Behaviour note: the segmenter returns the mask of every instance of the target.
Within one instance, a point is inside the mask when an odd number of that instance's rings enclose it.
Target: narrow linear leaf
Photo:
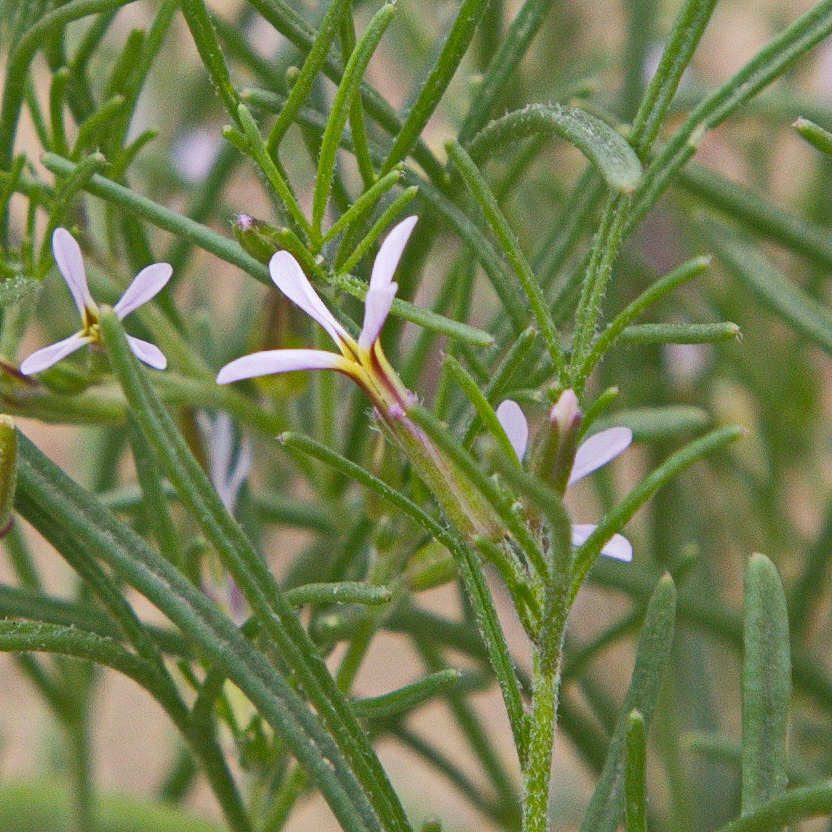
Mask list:
[[[161,610],[207,656],[250,698],[318,784],[335,813],[349,830],[379,830],[375,824],[369,823],[357,800],[359,793],[349,788],[350,770],[327,733],[295,692],[218,608],[185,577],[46,458],[26,438],[21,436],[17,509],[55,546],[65,546],[69,535],[92,556],[109,565],[129,584]]]
[[[715,343],[740,339],[740,327],[732,321],[702,324],[646,324],[630,326],[621,333],[620,343],[631,346],[641,346],[657,344],[696,344]]]
[[[786,787],[786,740],[791,692],[791,664],[787,604],[780,577],[771,561],[763,555],[755,554],[750,559],[745,572],[744,589],[744,655],[742,681],[742,778],[741,802],[742,814],[747,815],[767,801],[780,796]],[[775,832],[778,826],[770,826],[766,832]]]
[[[309,604],[339,604],[354,603],[374,606],[389,603],[392,597],[392,593],[388,588],[359,582],[346,581],[342,582],[306,584],[286,591],[286,598],[291,604],[299,606]]]
[[[448,32],[441,51],[398,132],[381,172],[386,173],[407,156],[410,152],[436,108],[469,47],[477,25],[488,5],[488,0],[463,0],[455,19]]]
[[[685,434],[700,432],[709,426],[712,420],[707,411],[693,406],[681,405],[672,405],[663,407],[650,407],[619,410],[612,414],[598,418],[592,427],[592,433],[618,425],[630,428],[633,432],[633,439],[637,442],[659,441],[673,438]]]
[[[626,740],[625,767],[625,819],[627,832],[646,832],[646,784],[645,780],[646,748],[646,733],[644,716],[638,711],[633,709],[628,716]]]
[[[231,81],[229,70],[218,41],[215,25],[203,0],[180,0],[182,11],[202,61],[223,104],[230,117],[236,120],[239,96]]]
[[[509,143],[513,144],[524,137],[540,133],[557,135],[575,146],[592,162],[611,189],[627,193],[633,192],[641,180],[642,166],[637,155],[624,137],[604,121],[582,109],[560,104],[547,105],[533,104],[520,110],[512,112],[489,124],[471,141],[469,152],[474,162],[481,163]]]
[[[288,97],[273,126],[267,141],[267,146],[270,153],[275,152],[287,130],[294,120],[301,106],[308,100],[314,81],[326,61],[332,44],[339,30],[343,16],[347,13],[350,7],[350,0],[335,0],[329,6],[313,42],[308,45],[308,53],[302,67],[295,80]]]
[[[778,207],[748,188],[724,178],[702,166],[692,163],[679,173],[678,183],[683,190],[696,196],[706,205],[723,213],[733,221],[741,221],[754,235],[762,235],[785,247],[814,260],[827,268],[832,268],[832,241],[827,229],[813,224]]]
[[[766,258],[750,243],[727,233],[723,229],[709,225],[706,230],[709,240],[718,256],[729,270],[756,299],[795,330],[825,352],[832,355],[832,313],[804,292]]]
[[[831,133],[808,119],[800,117],[791,125],[802,137],[820,151],[828,155],[832,155],[832,133]]]
[[[463,673],[454,669],[441,670],[397,690],[378,696],[354,701],[351,705],[358,716],[365,719],[382,719],[400,715],[414,710],[432,699],[445,694],[463,679]]]
[[[111,361],[135,416],[181,499],[199,523],[202,531],[215,548],[283,660],[293,670],[320,717],[332,735],[343,760],[344,771],[335,770],[350,791],[353,806],[363,810],[365,823],[377,825],[382,817],[396,829],[407,831],[409,824],[366,735],[360,727],[297,617],[272,575],[239,526],[228,513],[205,473],[194,458],[148,380],[144,369],[132,354],[120,323],[114,313],[105,311],[101,317],[101,328]],[[355,792],[355,781],[364,783],[364,797]]]
[[[761,832],[768,829],[781,827],[798,821],[815,817],[829,817],[832,812],[832,781],[825,781],[816,785],[790,790],[783,795],[765,803],[746,816],[720,827],[716,832]]]
[[[393,18],[396,6],[392,3],[386,3],[372,18],[365,32],[352,52],[345,68],[342,80],[334,99],[322,141],[313,197],[312,224],[316,232],[320,234],[333,177],[337,152],[353,101],[358,91],[360,82],[366,70],[370,60],[383,35]]]
[[[610,744],[604,768],[580,827],[581,832],[615,832],[625,810],[624,801],[625,751],[630,713],[635,709],[641,713],[645,726],[649,724],[656,705],[666,664],[670,654],[675,626],[676,592],[672,578],[666,574],[658,583],[650,601],[639,641],[633,673]]]

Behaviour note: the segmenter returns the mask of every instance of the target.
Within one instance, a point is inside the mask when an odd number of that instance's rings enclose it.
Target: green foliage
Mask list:
[[[712,71],[699,42],[730,43],[712,0],[628,0],[620,33],[611,24],[613,9],[561,0],[351,3],[250,0],[224,6],[199,0],[28,0],[0,4],[0,395],[0,514],[5,582],[0,585],[0,647],[48,710],[61,739],[60,784],[0,787],[0,827],[11,831],[214,829],[176,807],[202,779],[232,832],[281,832],[307,795],[317,793],[346,832],[407,832],[459,824],[445,794],[421,794],[376,754],[395,745],[440,776],[491,828],[526,832],[595,831],[767,832],[832,812],[827,582],[832,545],[825,380],[832,342],[829,300],[832,109],[809,96],[815,48],[832,33],[832,0],[819,0],[799,16],[747,11],[771,38],[732,75]],[[156,701],[180,736],[155,801],[136,803],[98,789],[98,690],[105,671],[126,675]],[[220,366],[257,351],[256,362],[293,361],[341,370],[214,381]],[[145,288],[158,260],[172,264],[171,284],[126,321],[116,301],[132,276]],[[389,632],[409,651],[408,674],[384,689],[374,649]],[[32,376],[19,369],[32,342],[86,346]],[[52,424],[82,426],[83,455],[50,461]],[[53,236],[59,226],[83,249],[91,301]],[[47,557],[35,556],[31,537],[40,535],[75,576],[56,592]],[[423,728],[421,709],[444,709],[456,728],[453,744]],[[419,219],[396,265],[386,235],[409,214]],[[640,446],[597,472],[584,462],[614,435],[621,446],[595,457],[598,469],[629,442]],[[508,724],[499,735],[479,693],[493,687]],[[440,613],[427,591],[444,584],[452,602]],[[568,743],[586,769],[580,774],[559,755]],[[325,323],[334,345],[296,306]],[[81,324],[58,274],[68,277]],[[148,602],[166,623],[149,623]],[[285,251],[310,281],[302,285]]]

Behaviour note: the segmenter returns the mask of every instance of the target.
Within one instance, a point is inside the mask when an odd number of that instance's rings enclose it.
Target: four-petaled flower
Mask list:
[[[46,369],[87,344],[100,344],[99,308],[92,298],[89,290],[81,251],[77,242],[65,228],[57,228],[53,234],[52,243],[55,261],[71,293],[82,319],[82,330],[69,337],[37,351],[25,359],[20,366],[21,373],[30,375]],[[150,300],[166,285],[172,273],[172,267],[166,263],[155,263],[141,270],[133,280],[113,308],[119,320]],[[131,351],[143,362],[157,369],[164,369],[167,364],[166,358],[157,347],[141,339],[127,335]]]
[[[568,478],[567,485],[576,482],[620,455],[632,442],[632,431],[625,427],[613,427],[591,436],[577,448]],[[511,400],[504,400],[496,410],[496,415],[508,438],[519,460],[523,459],[527,447],[529,431],[527,420],[518,404]],[[602,547],[601,554],[623,561],[631,561],[633,556],[632,544],[620,534],[616,534]],[[579,546],[585,542],[597,526],[593,524],[573,524],[572,529],[572,545]]]
[[[348,375],[365,390],[382,418],[399,418],[414,401],[413,395],[406,389],[390,366],[382,350],[379,335],[390,310],[398,287],[393,278],[397,265],[418,217],[412,216],[397,224],[385,239],[374,262],[365,302],[365,312],[362,330],[357,340],[352,337],[327,308],[292,255],[285,251],[279,251],[270,259],[269,270],[273,281],[282,292],[325,329],[341,353],[307,349],[283,349],[259,352],[236,359],[221,369],[216,380],[221,384],[264,375],[303,370],[333,369]]]

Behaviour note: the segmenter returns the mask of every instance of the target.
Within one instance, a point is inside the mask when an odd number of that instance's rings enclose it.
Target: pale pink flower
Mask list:
[[[632,431],[625,427],[614,427],[591,436],[578,447],[568,479],[567,485],[573,484],[617,457],[632,443]],[[518,458],[521,462],[527,449],[529,432],[527,420],[518,404],[511,400],[505,400],[496,408],[496,415]],[[633,555],[632,544],[620,534],[614,534],[601,550],[601,554],[623,561],[631,561]],[[584,543],[597,526],[593,524],[573,524],[572,529],[572,544],[577,547]],[[562,400],[572,392],[566,390]]]
[[[101,338],[99,323],[100,311],[89,291],[82,254],[78,243],[66,229],[58,227],[53,234],[52,243],[56,264],[68,287],[82,319],[82,329],[74,335],[39,350],[27,357],[20,365],[21,372],[28,375],[43,371],[87,344],[100,344]],[[172,267],[166,263],[155,263],[141,270],[112,309],[120,320],[149,301],[166,285],[172,273]],[[143,362],[157,369],[165,369],[167,362],[165,356],[156,346],[141,339],[128,335],[127,339],[133,353]]]
[[[389,313],[398,285],[392,280],[400,258],[418,217],[412,216],[396,225],[383,242],[374,263],[365,302],[365,312],[362,330],[357,340],[350,335],[329,310],[316,292],[293,256],[286,251],[279,251],[270,259],[269,270],[273,281],[284,294],[326,330],[339,349],[339,353],[309,349],[282,349],[258,352],[234,360],[221,369],[216,380],[221,384],[259,376],[293,371],[331,369],[348,375],[364,388],[381,414],[393,418],[402,413],[413,401],[412,395],[403,386],[384,356],[379,339],[380,332]]]

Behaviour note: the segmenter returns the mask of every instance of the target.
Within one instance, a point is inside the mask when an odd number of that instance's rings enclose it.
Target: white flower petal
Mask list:
[[[633,555],[633,551],[631,543],[623,536],[619,534],[614,534],[601,550],[601,554],[621,561],[628,562],[632,561]],[[597,527],[595,524],[577,524],[572,526],[572,544],[577,547],[583,544]]]
[[[362,349],[368,350],[377,339],[388,315],[398,287],[397,283],[391,283],[382,288],[370,288],[365,298],[365,307],[364,320],[358,343]]]
[[[89,336],[85,336],[81,333],[77,333],[69,337],[37,351],[26,358],[20,365],[20,371],[26,375],[32,375],[48,368],[88,343],[92,340]]]
[[[163,353],[154,345],[141,339],[128,335],[127,340],[132,351],[137,358],[146,364],[156,369],[162,370],[166,368],[167,364],[167,360]]]
[[[384,288],[390,285],[402,254],[411,233],[418,219],[418,216],[411,216],[400,222],[392,229],[383,242],[375,259],[371,275],[370,284],[370,290]]]
[[[495,413],[508,438],[511,445],[517,455],[518,459],[522,461],[527,447],[529,431],[527,420],[518,404],[512,400],[504,400],[497,408]]]
[[[592,436],[579,446],[568,483],[572,484],[610,461],[622,453],[632,443],[632,432],[629,428],[621,427],[616,427],[601,432]]]
[[[172,267],[166,263],[155,263],[141,270],[127,288],[121,298],[115,305],[113,309],[120,321],[137,308],[151,300],[166,284],[172,275]]]
[[[58,228],[53,233],[52,242],[53,252],[58,268],[65,280],[80,314],[85,319],[85,309],[97,309],[96,305],[91,296],[89,291],[81,249],[74,237],[65,228]]]
[[[358,345],[367,350],[377,338],[388,315],[398,287],[393,278],[404,248],[417,221],[418,216],[411,216],[396,225],[389,233],[380,247],[373,266],[368,293],[365,299],[365,315]]]
[[[322,369],[349,370],[351,364],[338,354],[323,351],[306,349],[281,349],[279,350],[263,351],[241,357],[224,366],[217,375],[217,383],[221,384],[266,375],[293,371]]]
[[[306,277],[297,261],[289,252],[279,251],[271,258],[269,269],[272,279],[279,289],[297,305],[324,328],[339,346],[342,337],[350,337],[327,308]]]

